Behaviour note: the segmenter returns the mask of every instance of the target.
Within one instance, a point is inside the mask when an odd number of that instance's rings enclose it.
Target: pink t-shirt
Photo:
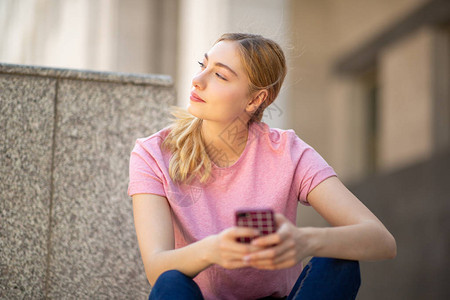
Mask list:
[[[295,224],[298,201],[307,205],[307,195],[316,186],[328,177],[336,175],[334,171],[316,151],[296,136],[295,131],[272,128],[262,122],[251,123],[245,148],[240,157],[233,165],[223,168],[213,165],[211,181],[203,185],[197,181],[188,184],[175,184],[170,178],[168,169],[171,153],[161,152],[160,145],[169,132],[166,128],[146,138],[138,139],[130,157],[130,179],[128,194],[150,193],[166,197],[172,210],[175,242],[175,247],[179,248],[221,231],[234,225],[234,212],[240,208],[272,208],[275,212],[282,213]],[[214,265],[203,271],[194,279],[200,287],[205,299],[254,299],[269,296],[281,297],[288,295],[303,268],[299,264],[291,268],[274,271],[259,270],[252,268],[230,270]]]

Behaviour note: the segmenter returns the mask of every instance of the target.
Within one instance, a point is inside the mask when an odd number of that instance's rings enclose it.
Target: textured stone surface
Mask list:
[[[0,299],[147,299],[150,287],[146,279],[140,256],[133,223],[131,199],[127,195],[129,156],[136,138],[150,135],[168,124],[167,106],[174,104],[175,96],[171,80],[168,76],[107,73],[0,64],[0,205],[1,210],[0,247]]]
[[[135,74],[112,72],[104,72],[85,70],[66,69],[42,67],[40,66],[29,66],[9,64],[4,64],[0,63],[0,72],[6,74],[12,74],[27,75],[40,76],[48,78],[57,78],[74,79],[86,81],[107,82],[114,82],[122,84],[129,83],[148,86],[153,85],[171,87],[172,83],[171,77],[166,75],[140,74]]]
[[[0,74],[0,221],[1,225],[0,234],[0,299],[39,299],[45,296],[45,286],[49,221],[49,213],[51,193],[51,177],[52,143],[54,116],[55,80],[51,79]]]
[[[149,288],[140,257],[133,224],[131,201],[127,194],[129,156],[136,138],[148,135],[167,125],[168,116],[163,109],[174,101],[173,89],[163,87],[150,88],[141,86],[67,80],[63,80],[59,83],[58,92],[57,121],[54,181],[55,187],[53,209],[52,247],[51,252],[49,297],[57,299],[64,298],[91,298],[144,299],[148,296]]]

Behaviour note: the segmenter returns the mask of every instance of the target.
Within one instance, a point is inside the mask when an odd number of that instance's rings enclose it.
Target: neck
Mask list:
[[[219,167],[226,167],[232,165],[240,156],[244,150],[248,139],[248,125],[239,119],[235,119],[233,122],[227,123],[222,123],[205,120],[203,120],[201,130],[203,141],[206,147],[206,151],[210,159]]]

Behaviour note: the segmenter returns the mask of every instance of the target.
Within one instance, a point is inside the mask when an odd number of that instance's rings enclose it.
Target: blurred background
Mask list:
[[[341,179],[385,224],[398,240],[398,257],[390,262],[362,263],[363,279],[359,299],[448,299],[450,295],[448,284],[450,277],[450,190],[450,1],[422,0],[145,0],[0,0],[0,62],[5,63],[114,72],[168,74],[174,79],[178,106],[187,106],[191,79],[198,67],[197,62],[223,32],[249,32],[261,34],[278,41],[287,54],[289,71],[281,95],[266,111],[264,119],[270,126],[295,130],[300,137],[315,148],[334,168]],[[325,222],[310,208],[301,206],[299,210],[301,226],[323,226]]]

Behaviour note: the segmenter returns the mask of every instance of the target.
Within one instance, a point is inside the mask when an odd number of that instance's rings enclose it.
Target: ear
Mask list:
[[[268,91],[265,89],[255,92],[254,94],[247,106],[246,110],[251,113],[255,112],[262,103],[266,100],[268,95]]]

